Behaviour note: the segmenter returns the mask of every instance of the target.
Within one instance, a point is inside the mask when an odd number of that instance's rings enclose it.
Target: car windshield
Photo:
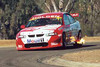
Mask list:
[[[50,25],[57,24],[62,24],[62,19],[60,18],[61,19],[53,18],[40,18],[42,19],[38,19],[27,22],[29,23],[25,26],[27,27],[38,26]]]

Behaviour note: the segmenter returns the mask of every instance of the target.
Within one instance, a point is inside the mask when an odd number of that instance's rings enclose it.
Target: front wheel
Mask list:
[[[62,41],[63,45],[61,46],[66,47],[66,34],[64,32],[62,35]]]

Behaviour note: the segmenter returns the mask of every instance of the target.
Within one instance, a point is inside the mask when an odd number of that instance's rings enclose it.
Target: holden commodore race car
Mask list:
[[[34,15],[30,18],[29,22],[25,25],[21,25],[22,30],[20,31],[19,32],[16,36],[16,46],[17,50],[23,50],[38,49],[50,48],[57,47],[65,47],[70,44],[73,44],[75,46],[82,46],[83,43],[81,42],[82,40],[82,35],[79,21],[78,21],[73,18],[79,15],[77,14],[71,14],[64,12],[58,12],[56,13],[45,13]]]

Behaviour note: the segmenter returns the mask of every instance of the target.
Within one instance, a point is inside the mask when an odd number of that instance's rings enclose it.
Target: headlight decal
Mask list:
[[[19,36],[17,37],[19,38],[25,38],[25,35],[21,35]]]
[[[51,32],[53,33],[48,33],[48,36],[53,36],[58,34],[55,32]]]

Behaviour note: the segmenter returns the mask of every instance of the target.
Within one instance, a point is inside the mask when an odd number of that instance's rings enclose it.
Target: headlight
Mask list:
[[[53,36],[58,34],[55,32],[51,32],[53,33],[48,33],[48,36]]]
[[[17,37],[19,38],[25,38],[25,35],[21,35],[19,36]]]

